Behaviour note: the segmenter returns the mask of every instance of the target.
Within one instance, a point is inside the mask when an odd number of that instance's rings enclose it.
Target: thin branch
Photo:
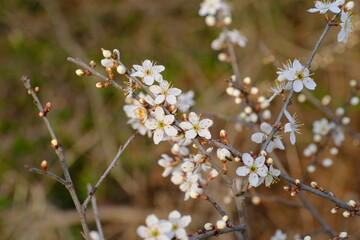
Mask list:
[[[54,150],[56,153],[60,162],[61,167],[63,171],[66,183],[66,187],[70,194],[74,204],[77,210],[83,230],[83,234],[86,239],[90,239],[89,234],[89,228],[87,224],[85,211],[82,207],[73,184],[69,171],[63,148],[60,143]],[[22,76],[21,80],[23,81],[25,87],[28,91],[29,94],[33,97],[35,105],[36,105],[40,112],[43,112],[44,110],[40,101],[37,95],[32,87],[30,83],[30,79],[26,76]],[[45,114],[42,118],[45,124],[52,139],[58,142],[57,138],[48,118],[47,118]]]
[[[219,231],[214,230],[203,233],[193,236],[189,237],[189,240],[197,240],[204,239],[208,237],[215,236],[219,236],[219,235],[231,232],[237,231],[242,233],[244,232],[246,228],[244,224],[242,224],[232,227],[228,227],[223,229]]]
[[[87,197],[84,201],[82,205],[84,209],[86,209],[88,204],[90,201],[92,197],[103,181],[107,175],[108,175],[112,168],[114,168],[116,165],[117,160],[118,160],[123,152],[127,147],[132,140],[133,140],[136,135],[137,134],[134,134],[127,140],[125,144],[120,147],[116,155],[112,161],[103,174],[93,188],[92,188]]]
[[[105,240],[104,235],[100,218],[98,210],[97,203],[95,195],[93,195],[91,199],[92,207],[94,213],[94,217],[96,224],[98,232],[100,236],[100,240]],[[89,183],[87,186],[89,193],[91,192],[92,188],[91,184]]]
[[[48,171],[44,171],[44,170],[32,167],[29,165],[25,165],[24,167],[30,172],[34,172],[38,174],[47,176],[66,186],[67,184],[66,180],[65,180],[62,178],[53,173]]]

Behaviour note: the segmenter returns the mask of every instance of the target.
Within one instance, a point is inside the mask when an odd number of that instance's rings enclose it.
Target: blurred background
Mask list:
[[[63,186],[49,178],[25,171],[24,165],[29,164],[38,167],[45,158],[49,164],[49,171],[62,174],[58,160],[50,145],[50,137],[20,79],[23,74],[29,75],[33,85],[41,87],[39,95],[43,102],[51,101],[54,109],[48,116],[65,150],[72,177],[81,200],[86,197],[86,183],[95,184],[119,148],[135,132],[126,123],[127,119],[123,111],[124,95],[114,88],[95,89],[96,78],[77,77],[74,72],[78,67],[66,61],[67,56],[80,57],[86,62],[93,60],[99,63],[102,58],[101,48],[110,49],[119,48],[122,61],[129,67],[148,58],[166,67],[163,77],[185,92],[191,89],[195,91],[197,112],[215,113],[210,117],[216,122],[211,131],[215,137],[220,129],[226,129],[232,142],[241,152],[256,151],[259,146],[248,141],[254,130],[234,131],[234,123],[220,118],[215,114],[236,117],[240,109],[225,92],[227,78],[232,74],[230,65],[218,61],[216,52],[210,49],[211,41],[219,36],[220,29],[206,27],[203,17],[198,16],[200,1],[166,0],[137,0],[109,1],[81,0],[48,1],[2,0],[0,4],[0,76],[2,84],[0,90],[0,137],[0,239],[81,239],[81,227],[70,196]],[[146,215],[153,213],[164,220],[174,208],[186,215],[191,215],[193,220],[187,230],[193,234],[207,222],[215,222],[221,217],[205,200],[183,201],[184,194],[166,178],[161,177],[162,168],[156,163],[162,153],[170,153],[167,143],[154,146],[151,139],[137,136],[123,154],[117,166],[113,169],[96,194],[106,239],[139,239],[135,232],[138,225],[145,224]],[[249,38],[248,46],[237,51],[242,77],[249,76],[264,95],[269,96],[268,90],[276,76],[276,67],[270,63],[260,46],[265,46],[280,63],[298,57],[304,64],[324,26],[324,17],[319,14],[311,14],[305,11],[313,6],[313,1],[287,0],[244,0],[229,2],[233,9],[233,24],[229,27],[238,29]],[[252,193],[262,195],[261,205],[253,206],[250,195],[247,204],[247,213],[251,236],[255,239],[269,239],[277,229],[282,229],[290,240],[296,233],[303,234],[317,231],[321,226],[304,208],[298,207],[299,200],[281,189],[286,184],[282,181],[268,189],[261,187]],[[314,78],[318,85],[313,94],[319,99],[328,94],[332,96],[330,107],[334,109],[342,105],[350,93],[349,80],[360,80],[359,64],[360,60],[359,33],[357,27],[346,45],[335,42],[340,27],[330,30],[313,64]],[[331,156],[326,150],[320,158],[331,157],[335,162],[329,169],[319,165],[308,181],[313,179],[344,201],[360,199],[360,180],[359,145],[347,134],[346,139],[337,156]],[[312,139],[312,121],[326,117],[309,103],[291,105],[291,112],[297,112],[300,121],[304,123],[295,146],[290,145],[287,134],[284,138],[286,150],[277,152],[281,162],[293,178],[301,177],[310,159],[303,157],[302,151]],[[340,212],[334,216],[330,212],[333,204],[318,197],[305,194],[313,205],[336,232],[347,231],[356,239],[360,239],[359,217],[344,219]],[[231,217],[235,217],[234,203],[229,200],[229,191],[219,178],[210,185],[210,191]],[[356,106],[349,108],[350,126],[359,133],[360,108]],[[278,98],[274,103],[272,123],[282,101]],[[92,212],[88,209],[90,228],[95,229]],[[316,234],[312,239],[329,239],[325,233]],[[237,165],[229,165],[229,174],[234,174]],[[359,9],[356,5],[354,19],[357,23]],[[218,239],[232,239],[232,233]],[[290,200],[292,205],[282,204],[282,200]],[[125,78],[117,77],[120,84]]]

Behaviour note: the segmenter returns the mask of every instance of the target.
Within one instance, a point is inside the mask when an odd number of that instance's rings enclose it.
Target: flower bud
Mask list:
[[[338,209],[339,208],[335,207],[331,209],[331,213],[333,214],[337,213]]]
[[[247,85],[249,85],[251,82],[251,78],[250,77],[246,77],[243,79],[243,83]]]
[[[300,179],[295,179],[295,184],[296,186],[300,186],[301,184],[301,183]]]
[[[327,167],[329,167],[333,165],[333,160],[329,158],[325,158],[324,160],[323,158],[322,165],[322,166]]]
[[[58,141],[56,139],[52,139],[51,142],[51,147],[55,149],[57,149],[59,146]]]
[[[95,86],[97,87],[95,88],[103,88],[104,86],[102,82],[97,82]]]
[[[212,223],[206,223],[204,226],[205,230],[210,231],[214,230],[215,227],[214,226]]]
[[[40,165],[40,168],[45,171],[46,170],[48,165],[46,160],[43,160]]]
[[[329,152],[330,152],[331,155],[337,155],[338,153],[338,148],[334,147],[332,147]]]
[[[343,117],[341,120],[342,124],[346,125],[350,123],[350,121],[351,121],[349,117]]]
[[[230,25],[232,22],[232,18],[230,16],[226,16],[223,20],[224,24],[226,25]]]
[[[251,198],[252,204],[255,205],[259,205],[261,202],[261,198],[257,196],[255,196]]]
[[[191,198],[196,199],[202,196],[198,193],[196,192],[190,192],[189,195]]]
[[[306,236],[302,239],[305,240],[311,240],[311,237],[310,236]]]
[[[103,49],[104,48],[101,48],[103,56],[106,58],[111,58],[112,54],[111,51]]]
[[[34,89],[35,93],[37,93],[41,90],[40,89],[37,85]]]
[[[350,104],[354,106],[358,104],[359,104],[359,97],[355,96],[350,99]]]
[[[207,15],[209,16],[206,16],[205,21],[206,25],[210,26],[210,27],[215,25],[216,24],[216,20],[215,16],[211,15]]]
[[[227,215],[224,215],[222,218],[223,221],[228,222],[229,218]]]
[[[353,200],[349,200],[348,205],[354,208],[358,207],[357,206],[356,202]]]
[[[114,49],[112,54],[112,58],[119,60],[120,60],[120,51],[118,49]]]
[[[126,69],[123,65],[119,65],[117,68],[117,72],[120,74],[125,74],[126,70]]]
[[[348,12],[349,11],[353,9],[355,4],[354,3],[353,1],[349,1],[345,6],[345,8]]]
[[[101,240],[100,234],[96,231],[90,231],[89,236],[90,234],[90,239],[93,240]]]
[[[95,68],[96,66],[96,62],[93,60],[91,60],[89,64],[89,65],[91,68]]]
[[[250,106],[246,106],[244,110],[245,113],[250,114],[252,112],[252,108]]]
[[[274,162],[273,158],[269,158],[266,160],[266,164],[269,166],[273,164]]]
[[[351,214],[349,211],[344,211],[343,213],[343,217],[348,218],[352,215]]]
[[[222,220],[218,220],[216,223],[216,228],[220,230],[225,228],[226,226],[226,222]]]
[[[84,75],[84,71],[81,69],[77,69],[75,72],[77,76],[83,76]]]
[[[314,165],[310,165],[307,167],[307,171],[310,173],[312,173],[316,171],[316,167]]]
[[[341,232],[340,234],[339,232],[339,237],[341,238],[345,238],[348,237],[348,233],[346,232]]]
[[[327,95],[325,95],[322,99],[321,101],[322,105],[326,106],[330,103],[331,99],[331,96]]]
[[[223,53],[219,53],[218,56],[219,61],[224,62],[229,62],[230,60],[229,56],[225,53],[221,52]]]
[[[350,80],[349,83],[350,87],[356,87],[357,85],[357,81],[353,79],[354,80]]]
[[[257,87],[253,87],[250,89],[250,93],[253,95],[254,95],[258,94],[259,90]]]
[[[335,112],[337,116],[342,116],[345,112],[344,108],[340,107],[338,108],[337,108]]]

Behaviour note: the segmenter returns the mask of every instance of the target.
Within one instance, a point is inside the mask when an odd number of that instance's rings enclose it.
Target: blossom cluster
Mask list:
[[[185,228],[190,224],[191,220],[191,216],[182,216],[177,210],[173,210],[169,215],[167,220],[159,219],[153,214],[149,215],[146,219],[146,226],[139,226],[137,229],[137,234],[142,238],[146,240],[169,240],[174,239],[183,240],[187,240],[188,238]]]

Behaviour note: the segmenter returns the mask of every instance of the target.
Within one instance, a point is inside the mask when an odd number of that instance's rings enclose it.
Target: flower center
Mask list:
[[[303,72],[297,72],[296,75],[298,80],[303,80],[304,78],[304,76]]]
[[[249,170],[250,168],[250,172],[255,173],[257,171],[258,167],[255,165],[251,165],[253,166],[250,166]]]

